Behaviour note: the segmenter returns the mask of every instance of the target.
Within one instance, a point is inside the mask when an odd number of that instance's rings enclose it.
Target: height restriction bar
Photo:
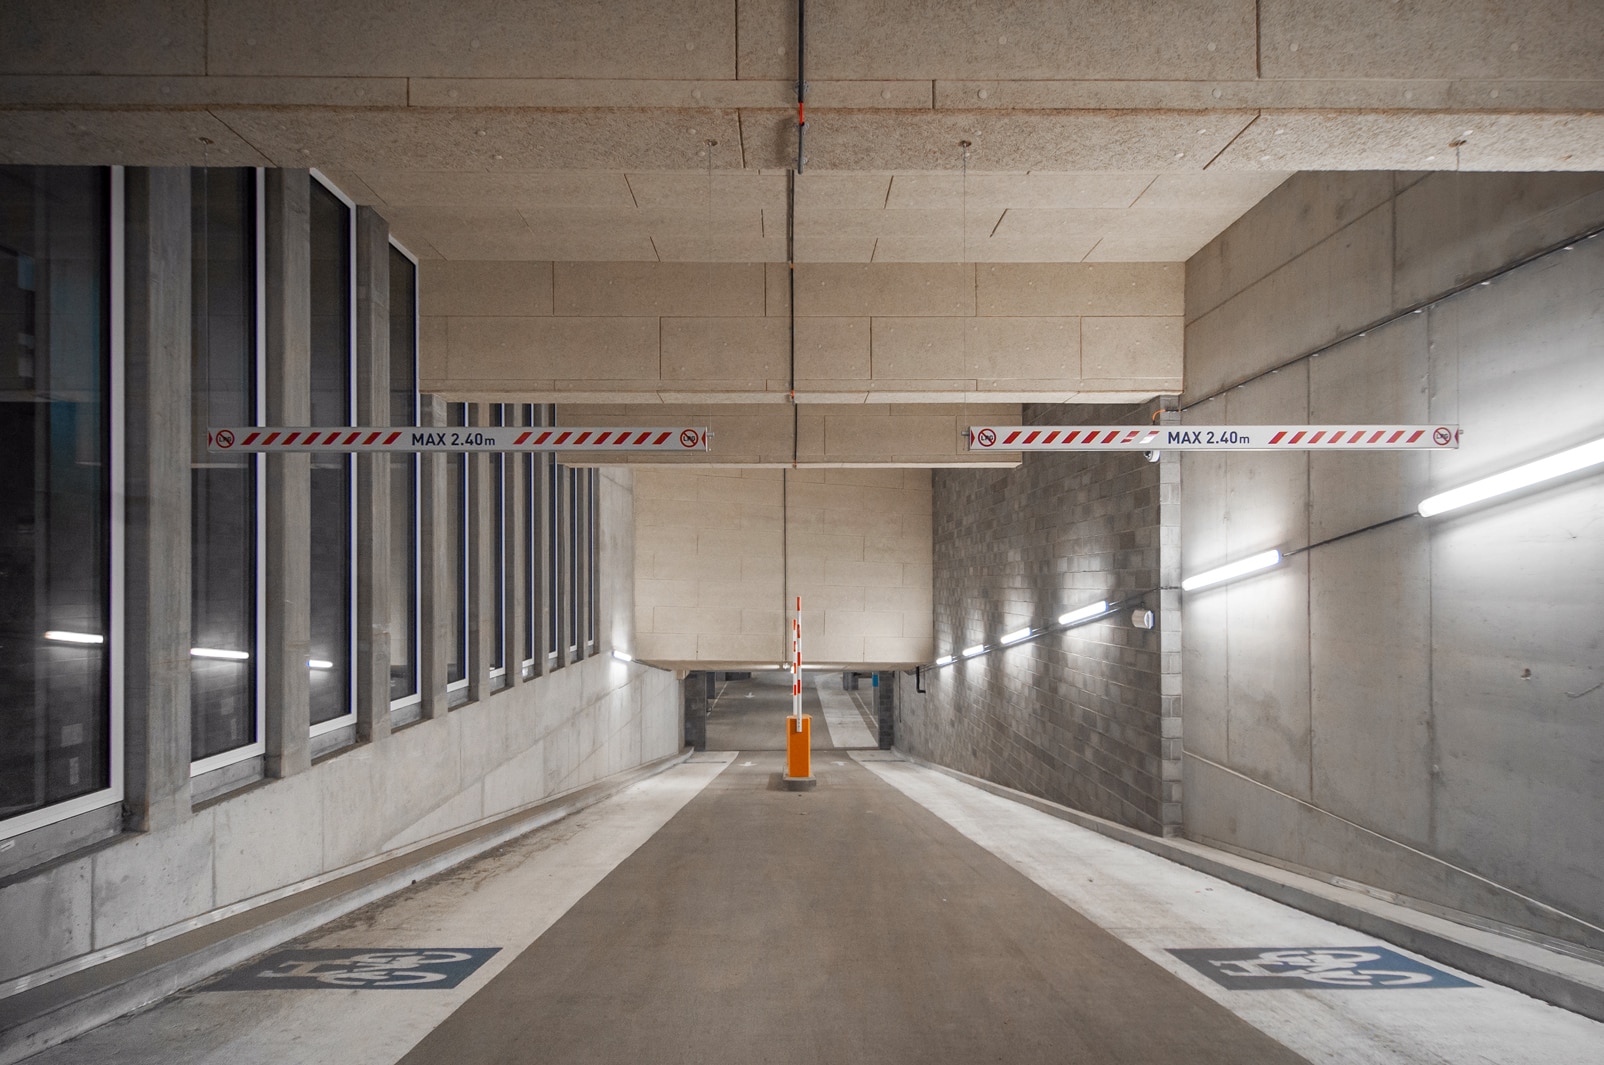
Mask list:
[[[541,451],[625,453],[710,451],[710,431],[704,427],[629,427],[607,428],[558,427],[368,427],[320,428],[224,427],[208,431],[208,448],[215,453],[244,452],[336,452],[343,453],[444,451],[449,452],[506,452]]]
[[[968,428],[968,448],[972,451],[1138,451],[1177,450],[1438,450],[1458,448],[1460,431],[1457,425],[1339,425],[1159,426],[1134,428],[1123,426],[976,426]]]

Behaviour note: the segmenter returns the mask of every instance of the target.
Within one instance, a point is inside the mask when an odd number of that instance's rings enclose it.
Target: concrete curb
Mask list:
[[[1604,965],[1521,938],[1438,917],[1366,894],[1185,840],[1158,837],[896,751],[909,762],[1188,867],[1302,911],[1379,938],[1455,968],[1598,1021],[1604,1021]]]
[[[435,842],[236,915],[172,937],[104,963],[28,989],[0,1001],[0,1065],[9,1065],[162,999],[344,915],[528,833],[586,809],[641,781],[685,761],[694,752],[686,751],[616,775],[521,810],[463,830]]]

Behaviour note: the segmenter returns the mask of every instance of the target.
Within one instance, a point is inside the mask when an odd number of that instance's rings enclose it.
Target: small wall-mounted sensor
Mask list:
[[[1150,630],[1154,627],[1155,619],[1153,611],[1143,608],[1136,608],[1131,615],[1131,623],[1138,629]]]
[[[1147,462],[1152,463],[1157,463],[1161,460],[1162,454],[1159,450],[1147,450],[1142,453]]]

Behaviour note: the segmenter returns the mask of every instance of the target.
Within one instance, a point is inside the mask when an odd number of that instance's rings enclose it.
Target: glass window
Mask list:
[[[314,725],[342,718],[353,712],[352,696],[354,455],[327,452],[311,456],[311,615],[309,668],[311,673],[311,721]],[[311,181],[311,425],[316,426],[350,425],[353,417],[353,210],[314,177]]]
[[[448,630],[452,635],[447,654],[447,687],[467,685],[468,651],[468,489],[468,457],[466,453],[448,454],[446,461],[446,498],[450,511],[446,523],[446,540],[444,557],[448,562],[446,578],[445,612]],[[462,403],[448,404],[448,426],[463,426],[467,425],[467,405]]]
[[[109,172],[96,168],[0,166],[0,455],[0,654],[0,818],[9,818],[112,787],[111,652],[110,313]]]
[[[492,498],[492,570],[494,607],[493,634],[490,669],[492,675],[504,675],[506,662],[506,524],[507,514],[505,502],[507,488],[505,452],[490,453],[490,490]],[[508,405],[494,403],[491,407],[492,425],[501,426],[508,424]]]
[[[420,696],[419,650],[419,461],[416,454],[389,456],[390,488],[390,557],[389,584],[391,610],[390,635],[390,700],[395,703],[412,701]],[[417,265],[405,254],[393,246],[389,249],[390,425],[417,425]]]
[[[210,455],[197,443],[192,464],[192,509],[191,758],[196,762],[256,744],[259,738],[256,690],[257,459],[249,455]],[[208,427],[257,424],[256,353],[256,173],[249,169],[196,169],[192,172],[193,310],[192,375],[192,417],[197,439]]]

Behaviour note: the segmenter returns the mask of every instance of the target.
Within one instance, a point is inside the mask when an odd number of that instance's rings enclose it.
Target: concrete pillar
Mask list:
[[[558,574],[546,572],[545,563],[549,550],[545,535],[550,526],[550,480],[552,476],[551,464],[544,453],[535,453],[533,457],[536,467],[533,489],[535,496],[530,511],[530,518],[536,525],[535,531],[537,580],[532,583],[535,600],[531,607],[531,622],[534,626],[535,676],[542,676],[549,672],[553,664],[548,658],[546,649],[551,643],[551,628],[556,619],[548,617],[546,607],[549,596],[549,582],[557,579]],[[534,422],[538,425],[550,425],[553,420],[551,407],[547,405],[536,405]]]
[[[525,544],[530,531],[529,486],[524,463],[527,456],[509,452],[505,459],[507,483],[505,510],[506,519],[505,600],[507,604],[505,661],[507,666],[507,682],[509,686],[521,683],[523,658],[530,613],[536,604],[526,603],[528,582]],[[517,405],[513,411],[522,412],[522,405]],[[521,412],[511,420],[522,420]]]
[[[699,751],[707,750],[707,720],[712,673],[694,671],[687,674],[681,682],[685,745]]]
[[[882,750],[889,750],[894,746],[895,736],[896,673],[892,670],[874,673],[874,702],[878,728],[878,747]]]
[[[448,710],[447,671],[448,646],[453,637],[448,609],[450,567],[454,561],[444,555],[449,508],[456,503],[448,495],[446,457],[441,451],[420,453],[420,583],[421,587],[420,656],[421,717],[427,719],[444,716]],[[419,400],[419,425],[442,428],[447,422],[446,402],[438,396],[420,395]]]
[[[1182,744],[1182,697],[1181,564],[1180,528],[1181,514],[1181,452],[1162,451],[1159,464],[1159,570],[1158,616],[1160,656],[1161,833],[1165,836],[1180,836],[1183,823]],[[1160,397],[1158,404],[1169,412],[1159,416],[1160,425],[1180,425],[1179,396]]]
[[[127,827],[141,831],[165,827],[190,816],[190,665],[191,557],[190,464],[192,451],[190,398],[192,322],[191,175],[187,168],[126,170],[127,239],[126,443],[126,589],[124,627]]]
[[[265,598],[266,773],[278,778],[303,771],[310,766],[309,721],[310,566],[310,456],[306,454],[266,455]],[[309,172],[302,169],[271,169],[266,172],[266,408],[268,425],[305,426],[310,422],[310,283]]]
[[[382,740],[390,731],[389,684],[392,611],[389,581],[390,543],[390,456],[366,453],[357,457],[357,582],[356,646],[357,734],[359,741]],[[383,425],[389,422],[389,224],[370,207],[357,208],[356,395],[358,425]]]
[[[495,586],[493,544],[494,526],[492,473],[489,454],[475,453],[468,456],[468,526],[466,531],[468,552],[468,581],[469,701],[477,702],[487,698],[491,691],[489,673],[495,636],[494,628]],[[466,424],[481,427],[488,425],[488,404],[468,403]]]

